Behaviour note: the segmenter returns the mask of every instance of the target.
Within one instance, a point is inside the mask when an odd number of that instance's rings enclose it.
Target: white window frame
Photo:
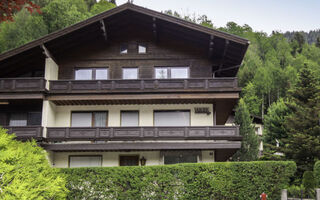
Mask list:
[[[161,66],[156,66],[158,67],[154,67],[154,78],[157,79],[186,79],[190,78],[190,67],[188,66],[180,66],[182,67],[178,66],[171,67]],[[185,68],[187,69],[187,77],[179,78],[172,78],[172,69],[182,69]],[[157,72],[156,74],[157,69],[166,69],[167,71],[167,77],[165,78],[157,78]]]
[[[68,166],[69,168],[84,167],[102,167],[103,158],[102,155],[70,155],[69,157]],[[72,163],[72,158],[100,158],[97,161],[98,164],[95,166],[90,166],[92,165],[88,166],[89,165],[85,166],[87,165],[81,166],[77,166],[73,167],[71,161]]]

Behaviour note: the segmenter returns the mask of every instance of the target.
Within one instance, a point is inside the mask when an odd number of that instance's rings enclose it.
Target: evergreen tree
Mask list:
[[[285,103],[284,99],[279,99],[278,101],[274,103],[270,106],[266,115],[265,114],[264,123],[264,134],[263,139],[264,143],[263,160],[279,160],[283,158],[278,154],[277,154],[279,150],[279,147],[283,147],[282,139],[287,138],[288,136],[286,130],[284,126],[285,119],[289,114],[289,110]]]
[[[316,44],[316,47],[320,48],[320,37],[317,37],[316,42],[315,46]]]
[[[320,90],[319,83],[313,75],[313,73],[306,64],[299,72],[298,80],[296,85],[290,92],[290,103],[287,104],[291,113],[285,120],[285,127],[288,135],[288,139],[283,139],[284,145],[282,149],[287,159],[294,160],[297,164],[298,170],[298,174],[301,178],[303,171],[312,170],[315,160],[320,158],[320,126],[319,122],[320,116]]]
[[[55,200],[65,199],[67,193],[66,182],[62,176],[57,170],[49,166],[45,151],[37,145],[35,141],[29,142],[22,142],[15,140],[13,134],[7,134],[5,129],[0,129],[0,199],[12,200],[15,199],[57,199]]]
[[[258,136],[255,134],[254,127],[252,124],[252,119],[249,112],[248,108],[243,99],[240,99],[239,104],[236,110],[235,119],[235,123],[240,126],[240,135],[243,136],[240,150],[237,151],[232,158],[233,160],[238,161],[252,161],[257,160],[258,156],[259,149]]]

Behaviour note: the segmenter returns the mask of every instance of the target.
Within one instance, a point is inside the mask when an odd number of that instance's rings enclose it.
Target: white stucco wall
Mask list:
[[[110,105],[88,106],[56,106],[56,109],[51,111],[55,112],[55,118],[51,124],[55,127],[70,127],[71,123],[71,111],[108,111],[108,126],[113,127],[120,127],[120,111],[131,110],[139,110],[139,126],[153,126],[153,110],[190,110],[191,120],[191,126],[213,126],[213,116],[212,112],[213,108],[212,104],[158,104],[156,105]],[[210,115],[204,114],[194,114],[194,107],[209,107],[211,113]]]
[[[69,163],[69,156],[76,155],[97,155],[102,156],[102,167],[110,167],[119,166],[119,156],[124,155],[139,155],[139,159],[143,157],[147,160],[146,164],[147,166],[156,165],[163,165],[164,163],[163,158],[164,157],[160,156],[160,151],[133,151],[131,152],[54,152],[56,153],[51,152],[49,161],[50,161],[52,166],[54,167],[61,168],[67,168]],[[202,158],[197,161],[203,163],[214,162],[214,150],[204,150],[206,151],[202,151],[201,157]]]
[[[55,125],[56,113],[56,105],[53,103],[47,100],[45,100],[43,101],[42,118],[42,125],[44,128],[43,132],[43,136],[46,137],[46,127],[53,127]]]
[[[58,80],[58,74],[59,68],[57,64],[50,58],[46,58],[45,65],[45,79],[48,80]],[[47,82],[46,85],[46,89],[49,89],[49,82]]]

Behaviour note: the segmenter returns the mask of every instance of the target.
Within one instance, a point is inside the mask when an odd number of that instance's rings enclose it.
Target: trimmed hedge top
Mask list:
[[[70,192],[67,199],[115,199],[138,200],[143,199],[147,200],[174,199],[199,199],[232,200],[236,199],[241,200],[257,200],[262,192],[268,193],[269,199],[279,199],[281,190],[287,187],[290,179],[294,174],[296,170],[296,166],[294,162],[282,161],[261,161],[257,162],[237,162],[186,164],[138,167],[116,167],[94,168],[75,168],[61,169],[62,172],[67,175],[68,188]]]

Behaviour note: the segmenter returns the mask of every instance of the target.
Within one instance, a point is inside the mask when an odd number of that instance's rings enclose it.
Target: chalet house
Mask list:
[[[249,44],[248,40],[226,33],[205,27],[168,15],[127,3],[61,30],[4,53],[0,55],[0,125],[17,135],[17,139],[25,140],[33,138],[48,152],[49,161],[53,167],[109,166],[155,165],[191,162],[206,162],[225,161],[241,147],[241,138],[238,126],[224,126],[239,97],[239,89],[236,75]]]

